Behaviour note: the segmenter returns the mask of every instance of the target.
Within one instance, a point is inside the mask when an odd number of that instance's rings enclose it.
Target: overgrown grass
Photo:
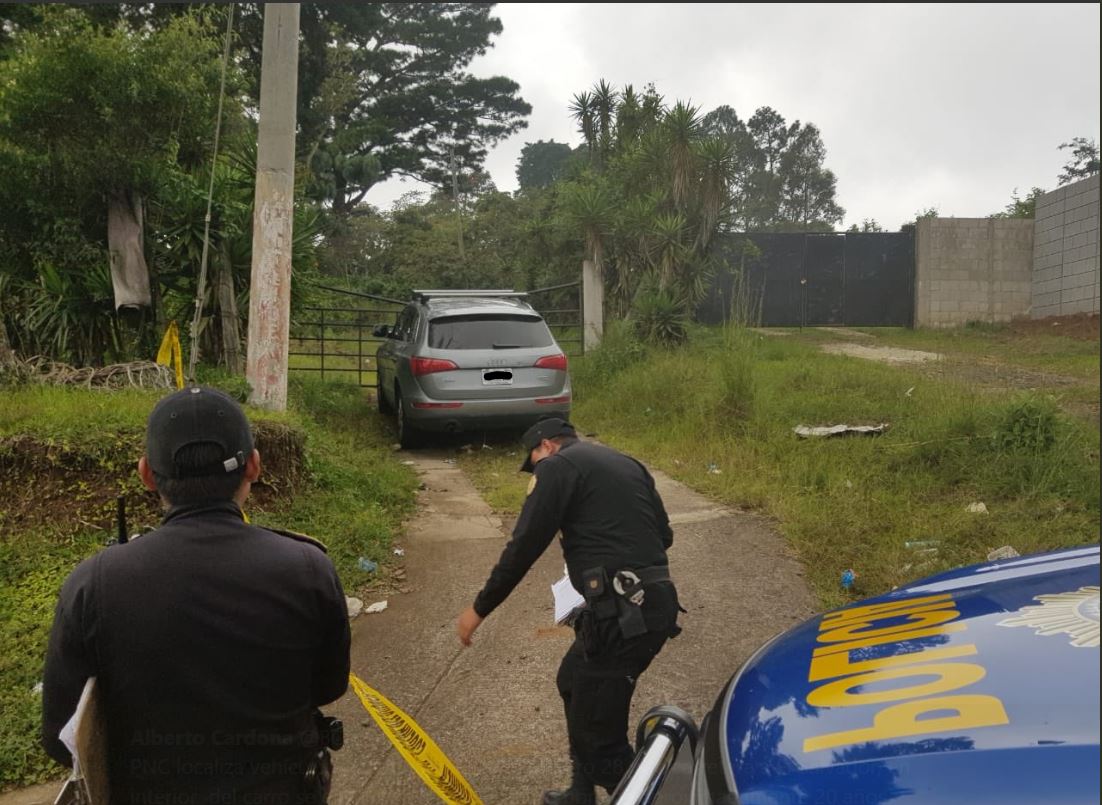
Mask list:
[[[254,522],[289,528],[314,535],[326,543],[348,594],[373,578],[357,566],[359,557],[369,557],[383,565],[390,554],[389,545],[412,507],[416,480],[412,471],[393,459],[389,446],[391,436],[358,387],[308,380],[292,381],[290,411],[281,414],[249,410],[252,420],[276,420],[305,432],[308,479],[293,497],[276,500],[267,510],[249,509]],[[0,657],[0,789],[42,781],[59,772],[36,745],[41,703],[34,686],[39,682],[52,612],[61,583],[76,564],[108,543],[115,534],[84,523],[45,521],[31,529],[16,530],[9,521],[9,507],[0,502],[0,643],[4,647]],[[105,392],[53,387],[31,386],[0,390],[0,439],[20,434],[67,449],[71,455],[116,475],[121,488],[137,484],[133,465],[142,448],[145,418],[160,393],[136,391]],[[25,478],[26,495],[43,496],[48,479]],[[242,393],[233,380],[209,373],[204,381],[225,386],[233,393]]]
[[[610,343],[611,354],[633,354],[633,361],[610,360],[598,350],[571,365],[576,392],[574,424],[721,502],[771,514],[807,566],[808,578],[824,607],[867,596],[946,568],[984,560],[988,552],[1007,543],[1023,553],[1097,541],[1099,532],[1099,432],[1059,412],[1051,400],[1036,394],[996,398],[969,387],[929,379],[915,370],[822,353],[797,339],[764,337],[750,332],[697,329],[686,348],[647,351],[641,359],[620,340]],[[482,487],[493,471],[508,493],[491,493],[510,512],[522,502],[524,483],[510,463],[480,453],[462,459],[467,466],[479,465],[476,480]],[[795,425],[870,424],[891,423],[885,436],[800,440],[792,433]],[[858,580],[848,594],[840,588],[841,573],[852,567]],[[985,502],[988,515],[966,511],[974,502]],[[914,549],[908,543],[933,543],[937,553]]]

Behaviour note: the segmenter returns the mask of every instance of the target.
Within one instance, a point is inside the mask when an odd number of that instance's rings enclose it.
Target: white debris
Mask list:
[[[43,682],[39,680],[32,688],[32,693],[36,695],[40,695],[43,690]]]
[[[405,460],[401,462],[401,464],[407,466],[414,466],[415,462],[411,460]]]
[[[913,392],[914,392],[915,388],[916,387],[912,386],[905,392],[905,396],[907,397],[911,397]]]
[[[367,614],[373,614],[380,613],[386,610],[388,605],[388,601],[384,600],[379,602],[374,603],[367,607],[364,611]]]
[[[400,557],[405,555],[404,549],[399,547],[393,549],[393,554]]]
[[[1017,558],[1021,555],[1012,546],[1006,545],[990,552],[987,556],[988,561],[994,561]]]
[[[797,426],[792,430],[801,438],[846,436],[844,435],[879,435],[883,433],[891,426],[888,422],[872,426],[852,426],[844,424],[829,426],[815,427],[803,425]]]
[[[364,606],[363,601],[354,597],[346,597],[346,605],[349,619],[353,619],[359,615],[362,611]]]
[[[969,505],[966,510],[970,513],[981,514],[989,514],[988,510],[984,502],[980,501],[979,502],[975,502]]]

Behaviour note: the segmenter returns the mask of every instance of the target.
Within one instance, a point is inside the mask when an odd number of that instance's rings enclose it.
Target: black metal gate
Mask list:
[[[576,281],[527,291],[528,301],[544,318],[559,344],[568,356],[584,354],[582,295],[581,282]]]
[[[330,292],[332,301],[324,305],[303,306],[296,311],[292,321],[289,349],[289,372],[319,373],[321,378],[355,383],[360,386],[374,387],[376,383],[375,353],[382,340],[371,334],[376,324],[394,324],[396,315],[406,303],[384,297],[322,286],[315,286]]]
[[[914,241],[912,232],[892,233],[770,233],[724,235],[717,246],[722,268],[714,275],[707,298],[697,309],[697,319],[705,323],[719,324],[730,319],[733,296],[753,299],[762,326],[913,326],[914,304]]]

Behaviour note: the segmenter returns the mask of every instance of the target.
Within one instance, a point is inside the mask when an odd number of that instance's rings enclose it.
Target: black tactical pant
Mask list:
[[[676,593],[671,584],[648,587],[644,611],[649,629],[645,634],[629,639],[623,638],[616,618],[590,622],[588,627],[595,631],[587,636],[577,627],[574,641],[562,659],[557,677],[557,686],[564,703],[571,752],[586,778],[612,792],[635,756],[627,737],[630,705],[637,681],[669,638],[679,631],[676,626],[677,604]]]

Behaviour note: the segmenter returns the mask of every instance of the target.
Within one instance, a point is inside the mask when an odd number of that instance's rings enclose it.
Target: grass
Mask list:
[[[689,344],[677,351],[645,350],[624,331],[612,331],[601,348],[572,363],[575,424],[721,502],[770,514],[806,564],[809,580],[824,608],[874,594],[939,570],[984,560],[990,550],[1008,544],[1023,553],[1097,541],[1099,530],[1099,431],[1060,412],[1050,398],[1035,393],[996,398],[972,387],[928,378],[918,371],[823,353],[799,339],[765,337],[749,332],[696,329]],[[524,498],[524,480],[515,473],[515,458],[476,452],[460,459],[489,500],[501,511],[515,512]],[[796,425],[865,424],[890,422],[885,436],[800,441],[791,431]],[[858,582],[846,593],[838,584],[843,570],[854,569]],[[906,544],[935,541],[937,553],[920,553]],[[971,514],[966,507],[982,500],[990,514]]]
[[[878,344],[938,352],[950,356],[977,358],[1033,371],[1076,378],[1093,382],[1097,388],[1099,377],[1099,342],[1082,340],[1053,334],[1035,334],[1025,335],[1014,333],[1008,326],[986,325],[947,329],[929,329],[879,328],[863,330],[876,335]]]
[[[359,557],[370,557],[384,569],[392,540],[412,507],[416,480],[412,471],[393,459],[389,446],[392,437],[359,388],[352,385],[295,379],[290,386],[291,410],[279,414],[249,409],[250,419],[280,422],[304,433],[307,480],[293,495],[272,501],[266,509],[249,508],[253,522],[307,532],[325,542],[349,595],[375,577],[358,568]],[[36,746],[41,704],[35,685],[40,680],[46,640],[57,593],[64,578],[76,564],[108,543],[115,536],[111,530],[96,526],[97,517],[59,522],[44,516],[32,525],[16,528],[10,518],[19,506],[0,505],[0,643],[5,647],[0,659],[0,789],[31,784],[57,775],[58,769]],[[69,501],[86,498],[91,511],[112,506],[118,490],[138,490],[134,463],[142,448],[144,421],[159,392],[107,391],[29,386],[0,389],[0,465],[9,436],[27,435],[58,450],[59,461],[74,463],[109,482],[98,490],[81,481],[55,490],[56,478],[42,477],[16,479],[37,500],[58,492]],[[227,390],[240,394],[240,384],[229,382]],[[219,385],[220,376],[208,375],[207,381]]]

